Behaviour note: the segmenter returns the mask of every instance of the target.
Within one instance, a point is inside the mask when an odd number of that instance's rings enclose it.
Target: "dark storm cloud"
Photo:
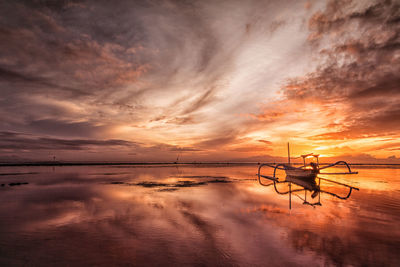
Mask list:
[[[68,6],[75,5],[85,2],[84,0],[56,0],[58,1],[50,0],[17,0],[17,2],[19,2],[31,7],[31,8],[38,9],[50,9],[56,11],[61,11],[68,7]]]
[[[68,93],[71,93],[75,95],[87,95],[87,93],[79,89],[74,88],[66,86],[61,86],[51,82],[47,79],[42,77],[26,75],[22,73],[16,72],[8,69],[4,69],[0,67],[0,82],[12,85],[12,88],[19,87],[25,87],[31,89],[29,90],[42,88],[45,90],[43,91],[51,89],[51,90],[58,89]],[[4,88],[4,91],[8,91],[10,88]]]
[[[97,132],[102,132],[104,129],[104,127],[94,125],[88,122],[74,122],[58,120],[50,119],[43,119],[39,120],[33,120],[28,122],[27,128],[32,130],[32,132],[52,135],[61,136],[71,137],[88,136],[95,136]]]
[[[106,160],[123,161],[129,159],[139,162],[150,161],[176,161],[176,157],[183,157],[187,159],[187,154],[191,155],[202,150],[194,147],[177,146],[166,144],[160,144],[151,146],[141,143],[118,139],[91,139],[55,138],[9,131],[0,131],[0,152],[5,154],[0,159],[6,162],[21,161],[31,161],[31,156],[35,160],[46,160],[53,159],[53,154],[57,154],[57,160],[90,160],[102,161],[106,159],[102,155],[105,151],[113,155],[112,157],[107,157]],[[11,153],[19,154],[18,156]]]
[[[399,13],[400,5],[395,1],[388,0],[370,1],[365,1],[364,5],[359,6],[355,8],[353,7],[358,4],[356,1],[338,0],[332,0],[327,3],[326,9],[322,12],[316,12],[309,21],[309,26],[311,30],[310,40],[314,40],[319,41],[326,33],[337,32],[347,28],[351,22],[361,23],[368,26],[374,26],[382,24],[397,24],[400,20],[400,11]]]
[[[333,132],[329,132],[319,135],[311,137],[314,139],[324,139],[322,140],[331,139],[337,140],[350,139],[354,139],[358,138],[379,136],[386,135],[392,135],[397,136],[400,130],[400,109],[393,107],[392,108],[377,112],[377,114],[369,116],[362,116],[355,120],[350,116],[346,119],[353,124],[351,124],[341,131]]]
[[[64,10],[47,8],[50,2],[38,1],[43,4],[36,7],[35,3],[28,5],[21,3],[2,3],[2,17],[0,27],[1,38],[8,41],[0,43],[2,59],[1,63],[2,72],[8,74],[9,82],[34,82],[39,86],[52,87],[47,90],[50,94],[56,88],[63,90],[79,87],[81,91],[88,93],[95,94],[99,91],[109,89],[123,85],[128,81],[134,81],[139,74],[143,72],[144,68],[138,59],[133,63],[135,49],[130,46],[125,47],[114,41],[113,35],[108,38],[96,34],[96,27],[104,29],[104,32],[110,32],[119,29],[118,24],[98,25],[102,20],[100,13],[92,12],[85,6],[77,7],[68,5]],[[30,90],[29,86],[19,90]],[[124,53],[130,48],[130,52]]]
[[[93,147],[139,147],[136,143],[123,140],[92,140],[74,139],[70,140],[40,137],[19,133],[11,132],[7,132],[3,131],[5,132],[0,132],[0,149],[17,150],[81,150]]]
[[[288,100],[300,102],[316,101],[322,105],[336,103],[347,104],[344,124],[345,126],[341,131],[328,133],[318,136],[324,139],[336,139],[359,138],[370,136],[393,134],[399,131],[400,81],[400,8],[399,3],[392,1],[384,1],[359,3],[355,1],[330,1],[323,12],[318,12],[309,20],[310,34],[309,39],[319,50],[321,63],[316,70],[304,77],[295,78],[289,81],[282,91]]]
[[[399,91],[400,77],[395,74],[397,73],[388,73],[390,74],[386,74],[374,84],[371,86],[366,86],[362,90],[354,92],[349,96],[352,97],[360,99],[375,97],[379,97],[383,95],[390,97],[390,96],[394,96],[399,95]],[[399,48],[397,49],[400,49],[400,45]]]

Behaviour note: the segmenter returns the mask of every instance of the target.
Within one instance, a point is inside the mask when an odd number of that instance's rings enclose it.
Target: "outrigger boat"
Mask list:
[[[320,200],[320,193],[325,193],[343,200],[349,198],[353,190],[359,190],[358,188],[331,180],[326,178],[318,177],[318,174],[329,175],[337,175],[356,174],[359,172],[353,172],[347,162],[341,161],[322,167],[321,168],[318,159],[319,155],[311,153],[299,156],[303,158],[303,166],[299,167],[294,167],[290,162],[290,155],[289,142],[288,145],[288,163],[286,164],[282,163],[274,165],[265,163],[260,165],[258,169],[258,180],[261,185],[266,186],[274,185],[275,191],[280,195],[289,194],[289,208],[291,208],[291,194],[297,192],[304,191],[304,199],[297,195],[300,198],[304,201],[303,204],[307,204],[312,206],[321,205]],[[323,190],[320,190],[321,180],[343,186],[349,189],[347,195],[341,196],[335,193]],[[348,171],[346,172],[326,173],[320,172],[320,170],[332,167],[341,164],[346,166]],[[261,174],[261,171],[264,166],[274,168],[273,176],[270,176]],[[286,191],[279,191],[276,184],[287,183],[290,189]],[[286,175],[284,180],[277,178],[276,169],[285,171]],[[313,199],[318,195],[318,202],[311,202],[307,201],[307,191],[312,192],[311,196]],[[310,164],[306,164],[306,158],[313,157],[316,159],[316,163],[312,161]],[[266,184],[262,183],[262,178],[273,181],[272,183]],[[292,190],[292,183],[300,188]]]
[[[269,179],[276,179],[276,169],[284,170],[287,176],[291,177],[315,179],[319,173],[324,174],[330,175],[335,174],[337,175],[342,174],[356,174],[359,172],[352,172],[350,167],[348,163],[344,161],[339,161],[335,163],[326,166],[320,167],[319,160],[319,155],[311,153],[310,154],[300,155],[303,159],[303,166],[299,167],[294,167],[291,162],[289,143],[288,144],[288,164],[282,163],[275,165],[273,165],[266,163],[260,165],[258,171],[258,176]],[[329,168],[341,164],[346,166],[348,170],[347,172],[339,173],[321,173],[320,170]],[[261,169],[266,166],[269,167],[274,168],[273,176],[267,176],[261,174]],[[317,162],[311,162],[310,164],[306,164],[306,158],[311,157],[315,157]]]

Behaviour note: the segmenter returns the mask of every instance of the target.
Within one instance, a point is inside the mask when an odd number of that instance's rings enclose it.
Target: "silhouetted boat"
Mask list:
[[[324,174],[356,174],[359,172],[352,172],[350,167],[348,163],[344,161],[339,161],[335,163],[322,167],[320,167],[319,162],[319,155],[311,153],[310,154],[300,155],[303,159],[303,166],[299,167],[295,167],[291,165],[290,161],[291,157],[290,158],[290,153],[289,142],[288,144],[288,163],[282,163],[275,165],[268,164],[266,163],[259,165],[258,174],[259,177],[276,179],[276,170],[284,170],[287,176],[294,177],[302,178],[315,179],[320,172],[320,170],[332,167],[338,165],[342,164],[346,166],[348,170],[347,172],[337,173],[321,173]],[[273,176],[267,176],[261,174],[261,169],[265,166],[274,168]],[[317,163],[313,162],[306,164],[305,158],[312,157],[316,158]]]
[[[349,198],[353,190],[359,190],[358,188],[345,184],[324,178],[318,177],[318,174],[330,175],[335,174],[335,175],[350,174],[356,174],[359,172],[352,172],[349,164],[344,161],[339,161],[335,163],[322,167],[319,166],[318,155],[310,153],[311,154],[301,155],[303,159],[303,166],[299,167],[295,167],[290,164],[290,156],[289,143],[288,146],[288,164],[283,163],[274,165],[266,164],[260,164],[258,171],[258,180],[261,185],[266,186],[274,185],[274,188],[277,193],[282,195],[289,194],[289,208],[291,208],[291,197],[292,193],[296,193],[295,195],[303,200],[303,204],[312,205],[310,206],[320,205],[320,192],[325,193],[341,199],[345,199]],[[349,189],[347,195],[341,196],[335,193],[320,189],[321,180],[345,187]],[[320,173],[320,170],[332,167],[341,164],[346,166],[348,170],[347,172],[333,173]],[[273,176],[261,175],[261,169],[265,166],[274,168]],[[286,175],[285,179],[279,179],[276,175],[276,171],[277,169],[285,171]],[[290,189],[286,191],[279,191],[277,185],[278,184],[287,183]],[[307,201],[307,191],[312,192],[311,197],[313,199],[318,196],[318,201],[312,202]],[[317,159],[317,163],[312,162],[307,165],[305,159],[311,156]],[[274,182],[265,185],[261,180],[263,177]],[[304,191],[304,198],[300,197],[296,192]],[[292,189],[292,184],[293,184],[301,188]]]
[[[288,165],[284,166],[284,168],[285,171],[287,176],[303,178],[309,178],[313,179],[316,177],[318,173],[318,169],[311,168],[298,168]]]

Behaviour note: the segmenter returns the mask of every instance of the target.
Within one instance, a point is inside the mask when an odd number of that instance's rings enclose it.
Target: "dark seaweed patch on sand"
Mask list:
[[[18,186],[30,184],[27,182],[12,182],[7,185],[12,186]],[[3,184],[0,184],[1,187],[3,187],[7,184],[1,183]]]
[[[178,188],[162,188],[157,190],[159,192],[170,192],[178,190]]]
[[[160,187],[169,186],[169,184],[164,183],[160,183],[149,181],[146,181],[142,182],[136,183],[136,185],[146,187]]]
[[[145,187],[148,188],[161,187],[165,187],[164,189],[160,189],[157,191],[174,191],[178,189],[178,188],[187,187],[192,187],[206,185],[210,183],[229,183],[232,181],[220,179],[213,179],[215,180],[203,181],[199,182],[187,180],[181,180],[174,183],[161,183],[150,181],[146,181],[135,183],[129,183],[117,181],[110,182],[109,184],[118,185],[139,186]]]
[[[225,176],[182,176],[181,178],[197,179],[229,179],[229,177]]]
[[[17,175],[27,175],[38,174],[38,172],[18,172],[14,173],[0,173],[0,176],[5,176],[14,175],[12,176]]]

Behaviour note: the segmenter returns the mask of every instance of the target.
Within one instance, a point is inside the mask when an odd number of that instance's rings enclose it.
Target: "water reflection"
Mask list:
[[[338,184],[322,181],[308,185],[307,201],[320,200],[324,205],[316,209],[311,209],[300,201],[292,201],[293,210],[287,208],[287,195],[278,195],[273,188],[262,187],[257,183],[256,166],[163,166],[126,166],[56,167],[54,171],[49,167],[0,168],[0,184],[7,185],[0,188],[0,266],[32,265],[37,266],[79,266],[96,265],[100,266],[131,265],[139,266],[158,265],[226,265],[257,266],[310,265],[399,266],[400,258],[397,251],[400,246],[400,173],[398,168],[386,168],[360,167],[357,179],[333,175],[330,180],[361,188],[344,202],[335,196],[323,193],[313,199],[311,195],[316,188],[345,197],[349,190]],[[284,193],[288,185],[278,183],[277,188]],[[10,183],[28,183],[21,186],[9,186]],[[300,186],[291,181],[294,190]]]
[[[345,200],[349,198],[354,190],[359,191],[359,188],[335,181],[330,179],[324,178],[318,176],[314,178],[304,177],[296,177],[287,175],[284,180],[275,179],[272,177],[267,180],[272,180],[272,182],[266,183],[263,182],[263,177],[258,176],[258,180],[260,185],[267,187],[273,185],[275,192],[281,195],[289,195],[289,209],[291,209],[292,195],[297,197],[304,202],[302,203],[313,207],[317,206],[321,206],[321,193],[327,194],[335,197],[342,200]],[[322,188],[321,180],[326,183],[330,183],[346,188],[347,192],[343,195]],[[285,185],[288,187],[282,190],[281,190],[279,185]],[[309,193],[312,200],[306,200]],[[298,194],[301,192],[304,193],[304,197]],[[264,181],[266,178],[264,175]]]

